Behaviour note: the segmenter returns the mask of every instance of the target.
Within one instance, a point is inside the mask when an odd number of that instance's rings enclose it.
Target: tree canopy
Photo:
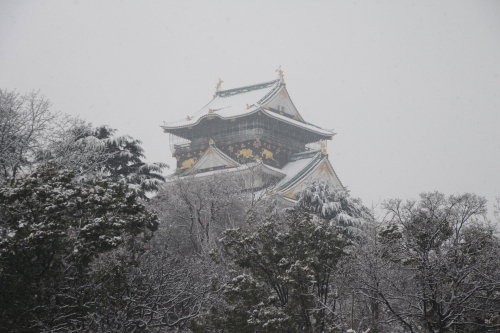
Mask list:
[[[0,305],[2,312],[0,327],[6,331],[38,331],[56,329],[81,328],[81,318],[93,303],[86,298],[89,286],[88,267],[94,258],[123,244],[132,245],[139,235],[146,241],[148,233],[157,229],[158,221],[156,215],[148,211],[137,199],[137,195],[120,182],[97,182],[93,184],[74,183],[74,172],[48,165],[25,177],[11,181],[0,188]]]

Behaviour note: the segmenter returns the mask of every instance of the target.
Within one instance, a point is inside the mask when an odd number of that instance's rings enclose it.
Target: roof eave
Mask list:
[[[336,134],[333,131],[321,128],[317,128],[325,132],[317,131],[313,129],[304,126],[310,126],[317,127],[309,124],[302,124],[301,122],[285,117],[279,117],[275,116],[273,112],[267,110],[262,107],[258,107],[246,113],[233,116],[229,117],[224,117],[219,115],[215,113],[209,114],[204,115],[194,122],[189,124],[185,124],[180,126],[175,126],[161,125],[159,126],[167,132],[170,130],[175,130],[192,127],[198,125],[201,121],[210,117],[216,117],[222,120],[227,120],[236,118],[240,118],[248,116],[260,111],[269,116],[275,119],[280,120],[285,120],[289,124],[315,133],[320,135],[327,136],[332,136]]]

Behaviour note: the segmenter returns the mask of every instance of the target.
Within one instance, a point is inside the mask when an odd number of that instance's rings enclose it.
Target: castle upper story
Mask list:
[[[308,145],[314,143],[331,139],[335,133],[331,130],[321,128],[306,122],[293,103],[288,93],[284,81],[281,76],[279,79],[254,85],[225,90],[220,89],[220,81],[212,100],[198,111],[181,120],[161,125],[165,132],[170,133],[170,143],[172,154],[177,160],[177,168],[178,172],[186,169],[193,165],[206,150],[211,139],[220,150],[242,165],[259,159],[270,166],[281,168],[287,163],[289,155],[309,150]]]
[[[309,182],[319,180],[327,182],[334,188],[344,189],[328,158],[327,143],[335,134],[332,130],[322,128],[306,122],[293,103],[287,90],[282,71],[278,70],[279,76],[276,80],[248,86],[223,90],[220,78],[211,101],[201,109],[177,121],[165,123],[161,126],[165,133],[170,133],[170,145],[172,156],[176,158],[177,162],[174,178],[191,176],[203,177],[220,172],[235,172],[243,178],[252,179],[252,183],[247,188],[263,188],[273,183],[275,192],[288,200],[295,200],[297,192]]]

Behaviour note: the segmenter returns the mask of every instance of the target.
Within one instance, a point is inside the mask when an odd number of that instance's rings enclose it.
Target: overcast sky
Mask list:
[[[328,147],[330,159],[342,182],[367,205],[389,198],[412,198],[422,192],[435,190],[450,194],[472,192],[485,196],[491,202],[500,192],[500,1],[210,1],[0,1],[0,88],[23,93],[38,90],[52,100],[53,110],[80,116],[97,125],[106,124],[143,141],[149,162],[163,161],[175,166],[168,144],[168,137],[159,127],[163,121],[173,121],[194,113],[211,100],[218,77],[224,80],[223,89],[275,80],[277,66],[282,66],[290,95],[305,120],[338,133]]]

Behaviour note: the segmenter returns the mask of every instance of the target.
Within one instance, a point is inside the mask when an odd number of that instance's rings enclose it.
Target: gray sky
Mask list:
[[[159,127],[160,123],[184,118],[209,102],[219,77],[224,80],[223,89],[273,80],[280,64],[284,70],[288,90],[296,106],[307,121],[326,128],[333,128],[338,133],[328,147],[331,161],[342,182],[368,205],[383,199],[416,197],[423,191],[439,191],[449,194],[472,192],[485,196],[491,202],[500,192],[500,1],[142,1],[0,1],[0,88],[27,92],[38,89],[53,102],[53,110],[81,116],[96,125],[106,124],[143,141],[149,162],[162,161],[174,165],[168,145],[168,137]]]

